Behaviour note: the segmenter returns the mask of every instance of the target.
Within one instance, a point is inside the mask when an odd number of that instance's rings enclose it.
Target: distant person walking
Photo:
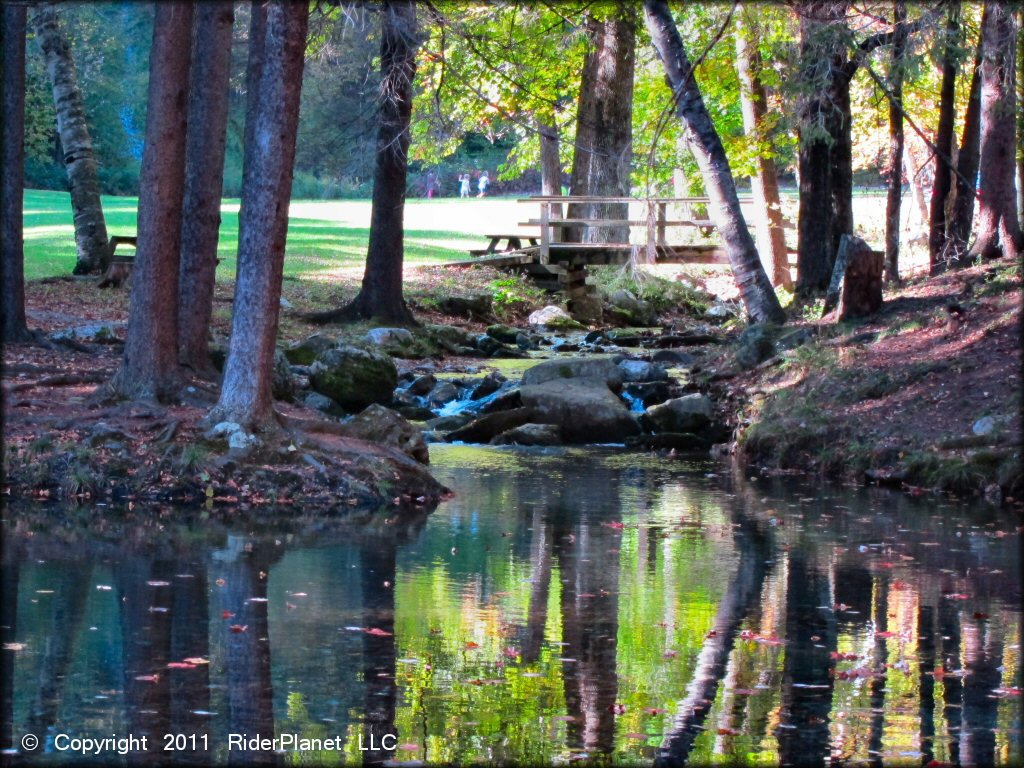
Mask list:
[[[427,198],[429,199],[433,198],[438,186],[438,181],[437,174],[431,171],[426,174],[426,186]]]
[[[483,171],[478,182],[478,193],[477,197],[484,197],[489,186],[489,176],[487,171]]]
[[[468,198],[470,195],[470,181],[471,183],[470,175],[467,173],[459,176],[459,184],[460,198]]]

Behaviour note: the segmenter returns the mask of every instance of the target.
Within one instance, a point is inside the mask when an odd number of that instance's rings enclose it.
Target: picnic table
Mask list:
[[[489,245],[484,249],[472,249],[468,252],[474,257],[487,256],[498,253],[504,253],[521,250],[523,247],[523,240],[527,240],[531,246],[537,246],[539,238],[535,235],[516,233],[510,234],[489,234],[484,236],[490,239]],[[503,242],[505,243],[505,248],[498,248]]]

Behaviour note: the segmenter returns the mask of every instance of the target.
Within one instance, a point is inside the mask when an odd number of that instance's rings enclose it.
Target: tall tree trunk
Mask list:
[[[7,343],[27,341],[33,337],[28,330],[25,311],[23,215],[24,169],[25,67],[26,6],[22,5],[4,4],[2,10],[2,25],[0,33],[3,61],[2,84],[2,157],[3,177],[0,183],[0,212],[2,232],[2,307],[1,305],[3,341]]]
[[[946,222],[947,228],[943,252],[936,268],[941,268],[951,261],[958,261],[966,258],[974,214],[976,191],[973,183],[977,178],[980,158],[981,108],[981,66],[983,51],[983,40],[979,33],[959,152],[957,158],[957,168],[952,205]],[[986,22],[987,9],[982,16],[982,28]]]
[[[189,105],[178,304],[178,362],[204,374],[213,374],[208,349],[208,340],[215,276],[225,153],[232,32],[234,13],[232,0],[219,0],[198,5]]]
[[[852,177],[852,173],[841,173],[837,179],[835,173],[849,153],[848,124],[844,127],[844,119],[849,113],[848,83],[853,73],[845,74],[849,64],[838,31],[844,21],[847,2],[838,2],[825,5],[809,0],[803,0],[800,6],[800,77],[806,93],[799,104],[799,147],[798,154],[799,176],[798,261],[797,292],[805,298],[827,289],[842,230],[848,224],[852,235],[852,219],[845,215],[840,223],[835,221],[837,202],[844,194]],[[845,79],[845,99],[843,84],[836,81],[841,78]]]
[[[888,169],[888,184],[886,210],[886,241],[885,268],[886,282],[898,283],[900,279],[899,272],[900,220],[901,216],[904,138],[902,105],[903,91],[903,70],[907,36],[906,29],[907,10],[905,0],[894,0],[894,34],[890,81],[892,98],[889,102],[890,154]]]
[[[581,79],[574,154],[570,185],[573,195],[609,196],[629,196],[631,188],[633,83],[634,79],[636,18],[633,6],[625,0],[619,0],[615,5],[607,7],[608,18],[587,17],[586,26],[592,45],[586,54]],[[594,242],[629,243],[629,225],[609,227],[590,227],[566,232],[566,239],[571,242]],[[569,206],[568,218],[589,218],[628,219],[628,203],[608,204],[574,204]]]
[[[981,107],[981,129],[978,237],[971,251],[971,257],[993,258],[1001,255],[1018,259],[1024,249],[1024,238],[1017,218],[1014,173],[1016,149],[1015,140],[1015,120],[1011,119],[1016,109],[1015,86],[1016,26],[1011,3],[990,0],[987,4],[988,15],[982,30],[983,44]]]
[[[246,149],[249,164],[244,173],[238,254],[238,273],[235,294],[231,337],[220,398],[209,417],[211,422],[230,420],[251,429],[274,427],[271,385],[279,312],[288,218],[288,203],[292,183],[303,64],[309,8],[307,3],[275,2],[268,5],[262,67],[252,133],[253,146]]]
[[[419,46],[415,3],[410,0],[387,0],[382,4],[381,73],[379,123],[372,199],[370,235],[365,270],[360,292],[348,306],[310,316],[316,323],[342,319],[376,318],[382,321],[403,325],[415,325],[416,321],[405,302],[402,291],[404,252],[404,211],[414,78],[416,70],[416,54]]]
[[[771,276],[774,284],[793,288],[788,265],[788,255],[783,226],[776,165],[766,146],[767,142],[764,127],[767,110],[766,91],[760,80],[762,64],[756,45],[750,43],[757,38],[757,27],[746,8],[738,7],[736,11],[737,30],[735,34],[742,114],[745,134],[758,145],[756,168],[751,178],[752,191],[757,219],[755,223],[759,250],[765,270]]]
[[[128,329],[123,361],[111,384],[114,391],[125,397],[169,400],[175,396],[180,382],[177,361],[177,296],[179,257],[181,240],[185,145],[193,4],[183,0],[179,2],[160,2],[156,7],[150,65],[145,142],[142,162],[138,216],[138,244],[132,279]]]
[[[942,74],[939,109],[939,117],[935,141],[938,152],[934,160],[935,166],[930,207],[929,240],[929,256],[930,270],[934,273],[941,268],[945,242],[946,224],[946,203],[952,187],[952,167],[950,163],[953,148],[955,109],[954,101],[957,66],[955,50],[959,34],[960,0],[952,0],[949,7],[945,32],[939,41],[942,53]]]
[[[910,186],[912,198],[920,220],[922,232],[927,232],[929,217],[929,211],[924,192],[924,186],[919,173],[921,168],[918,164],[915,155],[913,143],[905,145],[904,160],[904,171]]]
[[[697,161],[712,203],[712,215],[725,242],[732,271],[748,313],[754,322],[784,322],[786,318],[761,263],[753,240],[742,214],[730,166],[720,139],[704,103],[681,39],[665,0],[644,0],[646,26],[663,64],[670,87],[678,97],[676,110],[685,127],[689,146]]]
[[[548,121],[538,116],[536,121],[540,144],[541,194],[547,196],[561,195],[561,169],[558,128],[554,120]]]
[[[1017,209],[1019,225],[1024,229],[1024,5],[1018,13],[1017,58],[1017,144],[1018,142],[1016,167],[1017,175]]]
[[[87,124],[84,104],[69,44],[59,24],[56,4],[47,3],[40,6],[33,15],[33,28],[44,56],[53,94],[58,129],[69,182],[74,221],[77,256],[74,274],[85,274],[105,269],[109,260],[107,231],[101,203],[96,160]]]

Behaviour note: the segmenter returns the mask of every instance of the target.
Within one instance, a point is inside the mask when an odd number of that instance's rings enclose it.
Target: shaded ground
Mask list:
[[[1021,267],[1001,261],[914,282],[888,295],[882,312],[862,323],[808,323],[804,325],[819,334],[817,340],[769,361],[756,370],[727,380],[720,390],[737,412],[736,426],[742,453],[757,464],[774,469],[808,469],[906,486],[914,493],[922,486],[969,494],[987,491],[991,497],[1024,498],[1021,477]],[[955,303],[963,312],[962,320],[954,319],[946,308]]]

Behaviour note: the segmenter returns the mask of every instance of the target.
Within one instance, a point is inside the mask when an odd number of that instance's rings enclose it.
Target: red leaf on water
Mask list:
[[[392,633],[386,631],[378,628],[371,628],[364,630],[365,633],[374,636],[392,636]]]
[[[229,619],[233,618],[235,614],[229,611],[225,610],[223,611],[222,612],[222,619],[226,620]]]
[[[620,522],[609,522],[601,523],[602,526],[617,530],[621,530],[624,528],[624,524]]]
[[[234,625],[230,625],[229,630],[233,633],[242,633],[247,631],[248,627],[247,625],[232,624]]]
[[[167,665],[168,668],[173,669],[193,669],[197,666],[194,664],[183,662],[169,662]]]

